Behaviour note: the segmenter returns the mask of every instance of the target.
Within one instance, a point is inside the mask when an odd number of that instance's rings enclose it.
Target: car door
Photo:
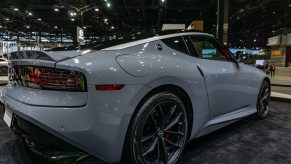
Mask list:
[[[234,59],[225,47],[219,44],[214,38],[205,36],[194,36],[190,36],[184,37],[191,55],[195,56],[195,60],[197,65],[197,69],[199,69],[204,77],[207,90],[209,103],[210,113],[210,119],[223,115],[242,108],[248,106],[250,101],[250,85],[246,77],[242,76],[238,64],[234,60]]]

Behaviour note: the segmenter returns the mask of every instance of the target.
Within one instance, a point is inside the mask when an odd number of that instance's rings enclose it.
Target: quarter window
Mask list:
[[[202,58],[206,59],[219,60],[225,61],[228,60],[222,52],[210,41],[204,38],[199,38],[191,37],[190,35],[190,37],[192,44],[193,45],[189,45],[194,47],[194,52],[191,52],[192,56],[193,55]],[[194,54],[192,54],[192,53],[196,53]]]
[[[174,38],[169,38],[161,40],[167,45],[167,46],[171,48],[184,53],[189,54],[188,50],[182,37],[172,37]]]

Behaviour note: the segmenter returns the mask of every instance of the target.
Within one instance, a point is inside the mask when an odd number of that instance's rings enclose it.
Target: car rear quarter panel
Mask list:
[[[199,128],[203,126],[209,115],[207,94],[205,86],[204,79],[197,69],[197,65],[194,58],[180,52],[174,50],[168,47],[161,41],[158,40],[119,50],[103,51],[99,51],[88,54],[89,55],[80,56],[72,60],[65,61],[57,64],[57,67],[60,68],[68,66],[78,68],[85,70],[88,83],[93,85],[100,84],[126,84],[143,85],[153,89],[163,85],[175,85],[183,89],[188,95],[192,101],[193,109],[197,122],[193,127],[193,136]],[[146,76],[137,77],[126,72],[135,71],[135,70],[124,71],[122,67],[114,60],[121,55],[130,55],[147,62],[149,62],[144,69],[149,71],[150,73]],[[163,46],[161,51],[156,48],[157,43]],[[141,99],[135,99],[131,101],[139,102]],[[137,68],[128,66],[131,69],[140,69],[140,67]],[[143,95],[148,94],[144,92]],[[202,113],[203,117],[200,116]]]
[[[86,75],[88,85],[116,84],[135,85],[142,86],[139,88],[131,89],[127,90],[127,93],[117,91],[115,92],[104,92],[104,93],[97,91],[93,88],[89,92],[88,98],[94,105],[97,111],[103,112],[103,116],[99,117],[99,121],[103,120],[104,128],[109,130],[103,131],[102,137],[103,135],[102,141],[108,143],[111,147],[111,151],[105,152],[113,154],[111,158],[115,160],[120,158],[124,140],[131,118],[138,104],[146,94],[150,92],[154,88],[165,85],[174,85],[183,89],[188,95],[192,101],[194,117],[195,122],[194,122],[191,136],[194,136],[207,121],[209,117],[208,103],[204,80],[200,73],[198,72],[196,64],[192,59],[192,57],[173,50],[169,48],[160,41],[155,41],[119,50],[93,52],[83,56],[79,56],[73,59],[61,62],[56,64],[56,68],[68,68],[81,71]],[[116,61],[117,57],[124,54],[134,56],[138,59],[149,62],[145,69],[150,72],[145,76],[134,76],[123,69]],[[162,44],[163,50],[161,51],[156,48],[156,44]],[[128,66],[131,69],[139,69],[142,67]],[[102,102],[93,101],[98,98],[102,98]],[[115,119],[107,119],[109,116],[116,117]],[[131,97],[127,94],[132,95],[136,95]],[[112,137],[105,137],[109,135]]]

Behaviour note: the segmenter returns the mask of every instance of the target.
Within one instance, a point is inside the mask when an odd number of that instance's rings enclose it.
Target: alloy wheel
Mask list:
[[[258,113],[260,118],[265,118],[268,113],[269,109],[270,93],[269,84],[266,82],[264,82],[262,86],[261,91],[259,96],[258,105]]]
[[[143,163],[154,163],[158,164],[163,163],[174,163],[180,155],[183,149],[186,140],[187,134],[187,122],[185,110],[177,103],[173,101],[162,101],[151,109],[143,123],[140,130],[139,139],[137,142],[139,149],[140,155]]]

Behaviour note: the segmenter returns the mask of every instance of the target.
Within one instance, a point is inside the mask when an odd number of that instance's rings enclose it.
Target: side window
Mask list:
[[[227,61],[228,59],[220,50],[219,48],[214,45],[211,41],[205,38],[196,38],[192,36],[190,36],[191,41],[193,46],[195,50],[192,55],[194,55],[201,58],[215,60]]]
[[[182,37],[172,37],[174,38],[169,38],[161,40],[167,45],[167,46],[171,48],[184,53],[189,54],[188,50],[186,46]]]

